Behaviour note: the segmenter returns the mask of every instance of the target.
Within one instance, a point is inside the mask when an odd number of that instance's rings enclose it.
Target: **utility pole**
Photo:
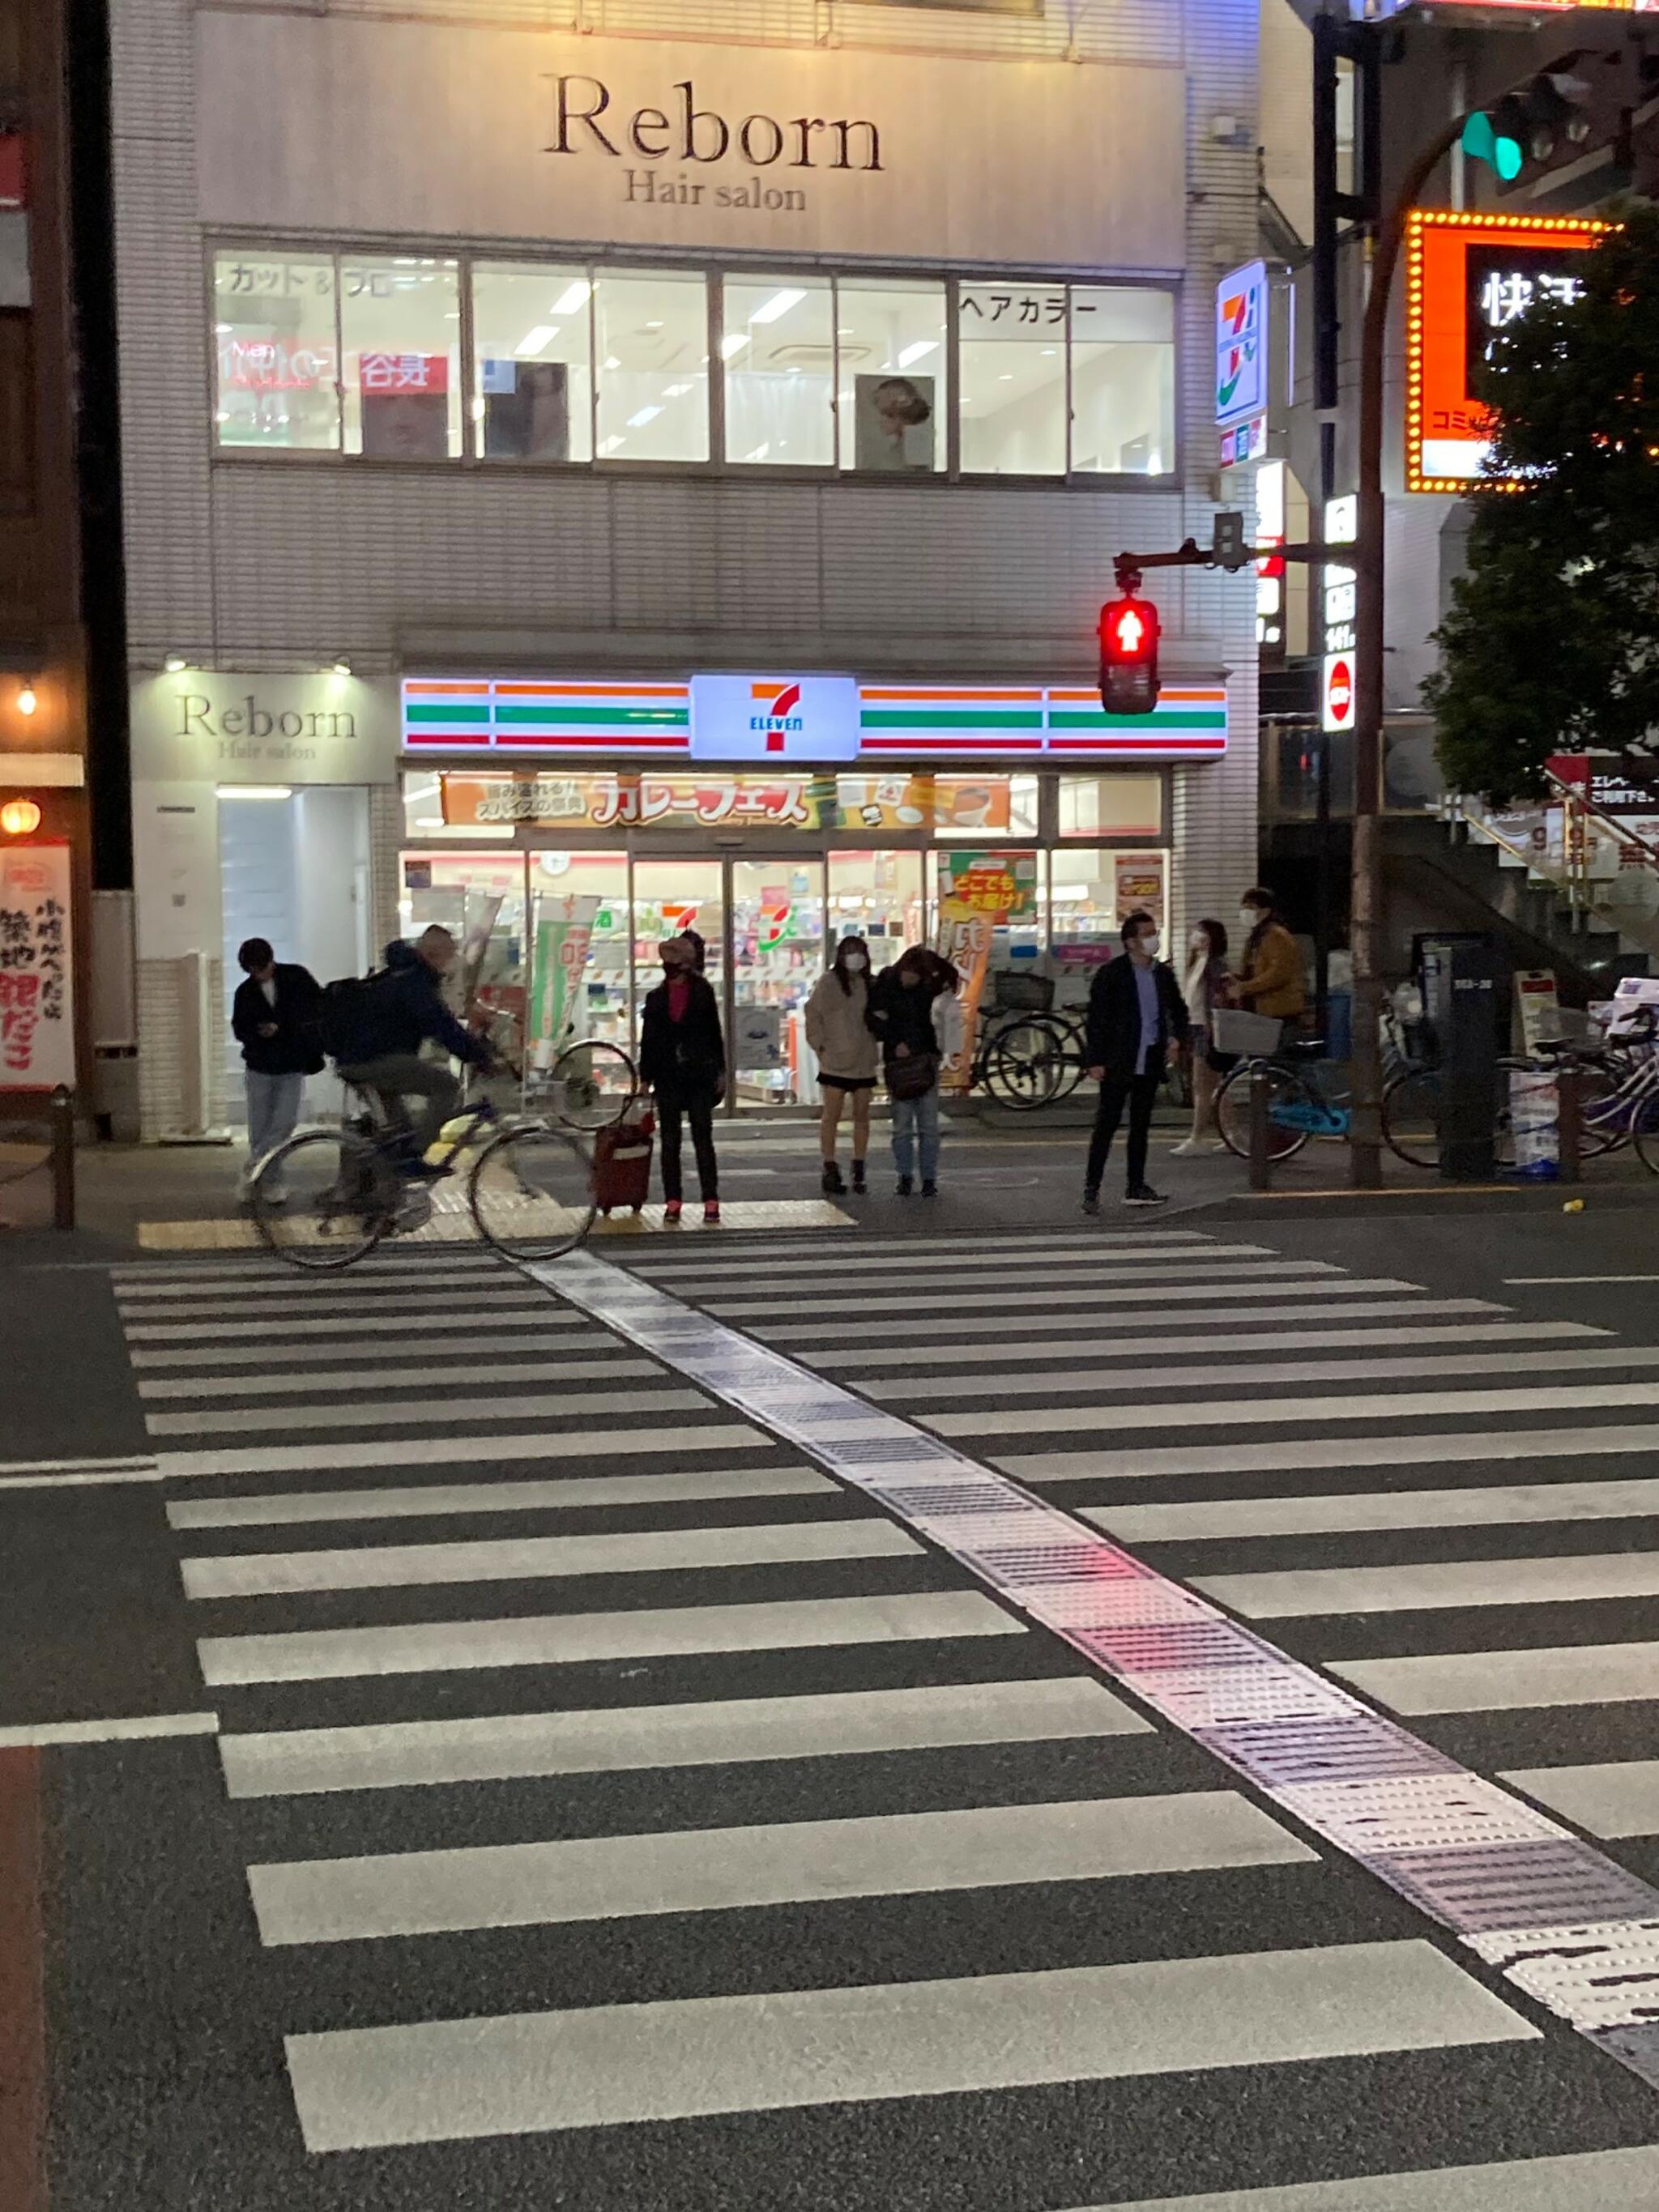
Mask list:
[[[1384,680],[1385,516],[1382,476],[1385,362],[1389,295],[1407,219],[1429,178],[1462,132],[1464,117],[1455,118],[1419,153],[1377,231],[1364,322],[1361,354],[1358,483],[1356,538],[1351,557],[1357,580],[1353,823],[1351,889],[1351,939],[1353,968],[1352,1078],[1350,1180],[1356,1189],[1381,1188],[1380,1048],[1382,980],[1376,955],[1381,900],[1379,815]]]

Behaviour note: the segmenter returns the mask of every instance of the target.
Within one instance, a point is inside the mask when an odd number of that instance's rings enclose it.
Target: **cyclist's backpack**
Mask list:
[[[322,989],[319,1013],[319,1038],[323,1050],[338,1062],[365,1057],[362,1040],[373,1019],[373,999],[385,971],[380,971],[367,977],[355,976],[331,981]]]

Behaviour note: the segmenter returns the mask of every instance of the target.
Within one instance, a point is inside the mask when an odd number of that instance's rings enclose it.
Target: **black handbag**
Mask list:
[[[906,1058],[889,1060],[885,1070],[886,1085],[891,1099],[903,1101],[918,1098],[934,1087],[939,1078],[940,1056],[933,1053],[911,1053]]]

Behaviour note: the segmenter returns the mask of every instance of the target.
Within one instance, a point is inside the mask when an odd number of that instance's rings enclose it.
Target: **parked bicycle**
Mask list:
[[[311,1272],[339,1270],[363,1257],[387,1237],[416,1233],[438,1217],[466,1215],[487,1244],[516,1259],[541,1261],[561,1256],[586,1241],[597,1212],[591,1149],[582,1139],[625,1116],[638,1093],[638,1077],[629,1057],[615,1045],[584,1040],[561,1054],[543,1082],[548,1111],[534,1116],[505,1112],[486,1085],[465,1102],[443,1133],[450,1175],[435,1184],[410,1182],[408,1133],[392,1124],[380,1099],[356,1090],[338,1127],[299,1133],[261,1162],[252,1188],[252,1215],[264,1245],[291,1264]],[[522,1079],[503,1057],[497,1060],[515,1084]]]
[[[1217,1129],[1228,1149],[1243,1159],[1250,1154],[1251,1086],[1259,1070],[1268,1085],[1268,1155],[1276,1163],[1296,1156],[1313,1138],[1345,1141],[1352,1132],[1352,1090],[1337,1085],[1321,1038],[1287,1036],[1267,1018],[1223,1008],[1217,1016],[1218,1048],[1243,1055],[1221,1082],[1216,1098]],[[1402,1160],[1421,1165],[1420,1152],[1435,1124],[1422,1118],[1428,1094],[1415,1086],[1426,1072],[1408,1059],[1395,1016],[1385,1010],[1381,1024],[1382,1072],[1381,1119],[1382,1139]],[[1269,1040],[1275,1027],[1280,1030],[1277,1042]]]

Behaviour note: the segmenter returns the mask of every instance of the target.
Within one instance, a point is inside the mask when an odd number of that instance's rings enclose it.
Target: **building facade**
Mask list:
[[[310,8],[114,0],[113,73],[142,1076],[146,1132],[197,1131],[235,1113],[222,1042],[227,954],[256,931],[331,975],[359,967],[392,932],[437,917],[488,938],[487,977],[532,1000],[540,921],[576,915],[592,939],[579,1015],[598,1034],[627,1035],[658,936],[688,920],[703,932],[738,1033],[735,1095],[750,1103],[811,1095],[794,1015],[836,937],[860,925],[883,947],[923,933],[962,878],[1014,885],[1000,957],[1079,965],[1143,902],[1167,922],[1231,907],[1256,853],[1253,582],[1192,569],[1157,578],[1165,689],[1154,715],[1108,722],[1095,691],[1095,624],[1116,552],[1208,538],[1217,495],[1214,285],[1255,244],[1255,9],[1225,0],[963,9],[782,0],[742,39],[714,0],[552,9],[517,0],[328,0]]]

